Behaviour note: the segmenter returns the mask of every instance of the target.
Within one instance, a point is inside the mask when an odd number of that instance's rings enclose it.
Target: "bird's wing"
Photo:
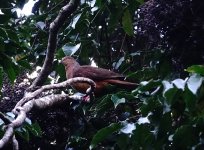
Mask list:
[[[86,66],[81,66],[75,70],[74,69],[73,77],[84,77],[89,78],[93,80],[100,80],[111,79],[115,79],[124,80],[125,77],[122,75],[106,69],[93,67],[92,66],[88,66],[84,65]]]

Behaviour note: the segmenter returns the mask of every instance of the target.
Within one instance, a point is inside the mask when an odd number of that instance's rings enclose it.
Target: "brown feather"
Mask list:
[[[66,75],[67,79],[75,77],[85,77],[93,80],[96,84],[95,94],[103,92],[108,85],[114,85],[118,86],[122,88],[132,89],[136,88],[138,84],[129,82],[128,81],[124,81],[125,77],[125,76],[122,75],[106,69],[94,67],[88,65],[80,66],[78,62],[73,58],[68,56],[67,56],[63,58],[61,62],[64,64],[66,72]],[[87,84],[81,83],[77,83],[73,85],[72,85],[75,89],[83,93],[85,93],[87,89],[90,86]]]

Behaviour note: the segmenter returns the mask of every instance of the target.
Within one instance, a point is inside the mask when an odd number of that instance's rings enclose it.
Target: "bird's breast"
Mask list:
[[[87,89],[91,86],[90,85],[86,83],[82,83],[78,82],[79,83],[75,83],[71,84],[72,87],[79,92],[84,93],[85,94]],[[96,85],[96,87],[94,91],[95,94],[100,94],[98,93],[104,92],[104,91],[108,85],[108,83],[106,82],[100,81],[96,82],[98,81],[95,81]]]

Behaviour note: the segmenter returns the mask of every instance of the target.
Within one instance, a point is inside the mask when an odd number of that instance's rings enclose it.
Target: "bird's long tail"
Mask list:
[[[109,80],[104,80],[106,81],[110,84],[118,86],[122,88],[130,89],[134,89],[138,87],[139,84],[126,81],[121,80],[107,79]]]

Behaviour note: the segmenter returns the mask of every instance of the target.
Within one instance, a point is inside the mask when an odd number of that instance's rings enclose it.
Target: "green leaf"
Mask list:
[[[186,81],[182,79],[176,79],[172,81],[173,86],[174,85],[179,89],[180,89],[184,90],[186,83]]]
[[[74,30],[76,26],[76,25],[80,18],[82,14],[81,12],[80,14],[78,14],[75,16],[71,25]]]
[[[164,93],[164,96],[167,100],[168,104],[174,104],[176,100],[177,101],[179,99],[180,99],[181,94],[183,91],[182,90],[175,87],[173,88],[172,88],[168,90]]]
[[[97,115],[104,114],[104,112],[108,111],[110,108],[113,108],[113,103],[111,101],[111,95],[106,95],[100,99],[100,103],[96,105],[95,109],[97,114]]]
[[[92,149],[94,148],[101,142],[109,136],[113,134],[115,132],[120,130],[123,126],[119,123],[113,123],[111,124],[107,127],[100,129],[94,136],[91,142],[91,144],[89,148]]]
[[[193,75],[188,79],[187,84],[188,89],[194,94],[196,95],[196,94],[198,90],[201,86],[203,81],[203,77],[202,77],[199,75],[193,74],[195,75]]]
[[[42,30],[44,30],[44,29],[46,25],[44,22],[40,21],[36,23],[36,26]]]
[[[129,136],[125,134],[122,134],[118,136],[117,140],[117,144],[121,150],[125,150],[130,149],[127,147],[131,145],[129,145],[130,140]]]
[[[129,5],[128,8],[131,14],[135,13],[136,9],[141,5],[143,0],[128,0]]]
[[[75,53],[77,52],[77,49],[78,51],[81,45],[81,43],[76,44],[78,45],[67,44],[62,47],[62,49],[65,54],[65,55],[70,56],[71,56]]]
[[[0,14],[0,24],[3,24],[7,22],[8,20],[9,22],[10,17],[8,15],[4,15]]]
[[[5,49],[5,44],[3,39],[2,38],[1,36],[0,38],[0,52],[3,52]]]
[[[122,19],[122,23],[124,31],[130,36],[132,36],[134,34],[133,29],[132,18],[130,13],[128,9],[125,9]]]
[[[124,126],[120,131],[125,134],[132,134],[132,133],[136,128],[135,124],[133,123],[125,123]]]
[[[30,138],[30,137],[29,133],[27,129],[23,127],[19,128],[17,128],[15,132],[19,135],[25,140],[28,142]]]
[[[96,0],[96,6],[101,7],[102,5],[102,0]]]
[[[125,103],[125,98],[120,98],[116,95],[115,94],[111,96],[111,100],[114,104],[115,109],[119,104],[124,103]]]
[[[188,109],[188,110],[192,112],[195,111],[196,107],[196,101],[197,103],[196,99],[197,99],[196,95],[191,92],[193,91],[190,91],[187,87],[184,92],[183,98],[185,102],[186,106]]]
[[[150,114],[148,113],[152,113],[152,114],[154,113],[152,112],[157,113],[161,111],[161,108],[163,112],[163,107],[161,103],[158,99],[158,98],[154,96],[150,96],[152,97],[144,98],[143,102],[144,100],[142,107],[141,105],[140,109],[142,116],[147,116]],[[161,116],[157,116],[157,118],[159,117]]]
[[[157,71],[153,68],[144,68],[141,70],[139,70],[131,74],[126,77],[127,79],[128,81],[128,79],[132,80],[133,79],[135,81],[144,81],[148,80],[153,79],[156,77],[157,77]]]
[[[202,75],[204,75],[204,65],[194,65],[190,67],[189,67],[184,71],[186,71],[190,73],[196,73]]]
[[[12,84],[13,83],[14,83],[15,78],[16,80],[16,76],[15,69],[14,71],[12,60],[11,62],[10,58],[6,57],[4,57],[0,59],[0,63],[3,67],[3,69],[7,74]]]
[[[24,60],[17,61],[18,64],[23,67],[30,70],[32,69],[31,65],[25,60]]]
[[[116,70],[119,68],[124,61],[125,59],[126,58],[122,57],[117,61],[119,62],[115,62],[113,65]]]
[[[151,81],[147,81],[141,82],[141,84],[137,89],[132,91],[133,94],[137,94],[139,91],[139,93],[144,92],[149,92],[153,91],[159,87],[161,87],[161,85],[162,85],[160,80],[149,80]]]
[[[133,145],[134,149],[140,149],[142,147],[143,149],[147,149],[153,146],[153,143],[156,141],[154,141],[155,139],[152,131],[150,130],[148,125],[145,125],[141,124],[143,125],[138,125],[136,126],[136,130],[133,131],[133,134],[131,138],[131,141],[133,141]]]
[[[180,148],[181,149],[186,149],[188,147],[193,145],[193,144],[198,142],[199,138],[199,137],[196,133],[196,129],[193,127],[189,125],[182,125],[184,126],[180,126],[175,132],[174,137],[173,135],[173,140],[176,146]]]
[[[28,124],[27,123],[26,127],[34,136],[41,137],[42,135],[42,131],[38,123],[35,123],[30,125]]]
[[[17,34],[17,33],[12,30],[11,31],[10,29],[6,31],[8,35],[8,38],[13,41],[17,43],[19,43],[19,38]]]
[[[7,37],[7,33],[5,29],[0,27],[0,36],[4,38],[4,40],[7,40],[8,36]]]
[[[137,0],[137,2],[139,2],[141,4],[145,3],[144,2],[144,0]]]

